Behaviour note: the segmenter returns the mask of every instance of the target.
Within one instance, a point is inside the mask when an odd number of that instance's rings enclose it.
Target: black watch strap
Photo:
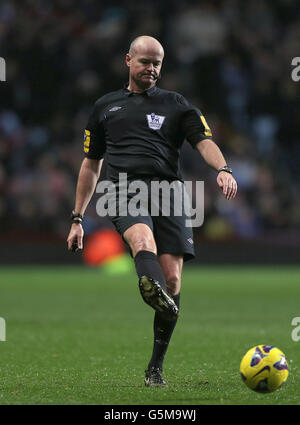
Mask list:
[[[83,220],[83,215],[80,214],[73,210],[71,214],[71,218],[72,222],[77,223],[81,223]]]
[[[222,171],[232,174],[232,169],[228,166],[223,166],[225,167],[221,167],[218,171],[218,173]]]

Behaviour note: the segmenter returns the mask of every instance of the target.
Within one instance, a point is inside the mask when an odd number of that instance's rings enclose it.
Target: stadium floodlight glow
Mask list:
[[[6,63],[4,58],[0,57],[0,81],[6,81]]]

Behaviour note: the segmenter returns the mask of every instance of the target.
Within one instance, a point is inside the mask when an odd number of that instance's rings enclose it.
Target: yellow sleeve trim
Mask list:
[[[200,115],[200,118],[205,128],[205,131],[204,132],[205,136],[211,137],[212,135],[212,133],[208,125],[204,116],[202,115]]]
[[[89,130],[85,130],[84,137],[84,152],[87,153],[89,152],[90,144],[90,134],[91,134]]]

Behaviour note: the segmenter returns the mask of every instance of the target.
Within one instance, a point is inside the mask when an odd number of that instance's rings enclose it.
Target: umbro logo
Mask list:
[[[192,238],[188,238],[187,241],[191,244],[193,244],[193,239]]]
[[[109,112],[113,112],[117,111],[123,107],[119,106],[114,106],[113,108],[109,109]]]

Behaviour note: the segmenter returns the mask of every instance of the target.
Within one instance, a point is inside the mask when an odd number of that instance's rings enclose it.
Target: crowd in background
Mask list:
[[[65,239],[69,229],[69,215],[74,205],[75,189],[80,164],[83,158],[83,130],[94,102],[105,93],[121,88],[128,79],[128,71],[124,60],[130,43],[136,36],[147,34],[158,38],[166,50],[159,87],[179,92],[202,111],[238,182],[239,193],[234,201],[225,201],[216,183],[216,174],[186,142],[182,149],[181,165],[185,179],[205,180],[205,223],[198,231],[207,238],[216,239],[231,237],[253,238],[262,237],[294,238],[300,227],[300,151],[299,146],[300,124],[300,84],[291,79],[291,59],[300,55],[300,3],[296,0],[256,0],[245,2],[234,0],[215,1],[171,0],[144,2],[139,1],[67,0],[3,0],[0,4],[0,56],[5,58],[7,82],[0,82],[0,225],[4,232],[45,232]],[[94,198],[87,210],[86,231],[111,224],[108,220],[97,217]]]

